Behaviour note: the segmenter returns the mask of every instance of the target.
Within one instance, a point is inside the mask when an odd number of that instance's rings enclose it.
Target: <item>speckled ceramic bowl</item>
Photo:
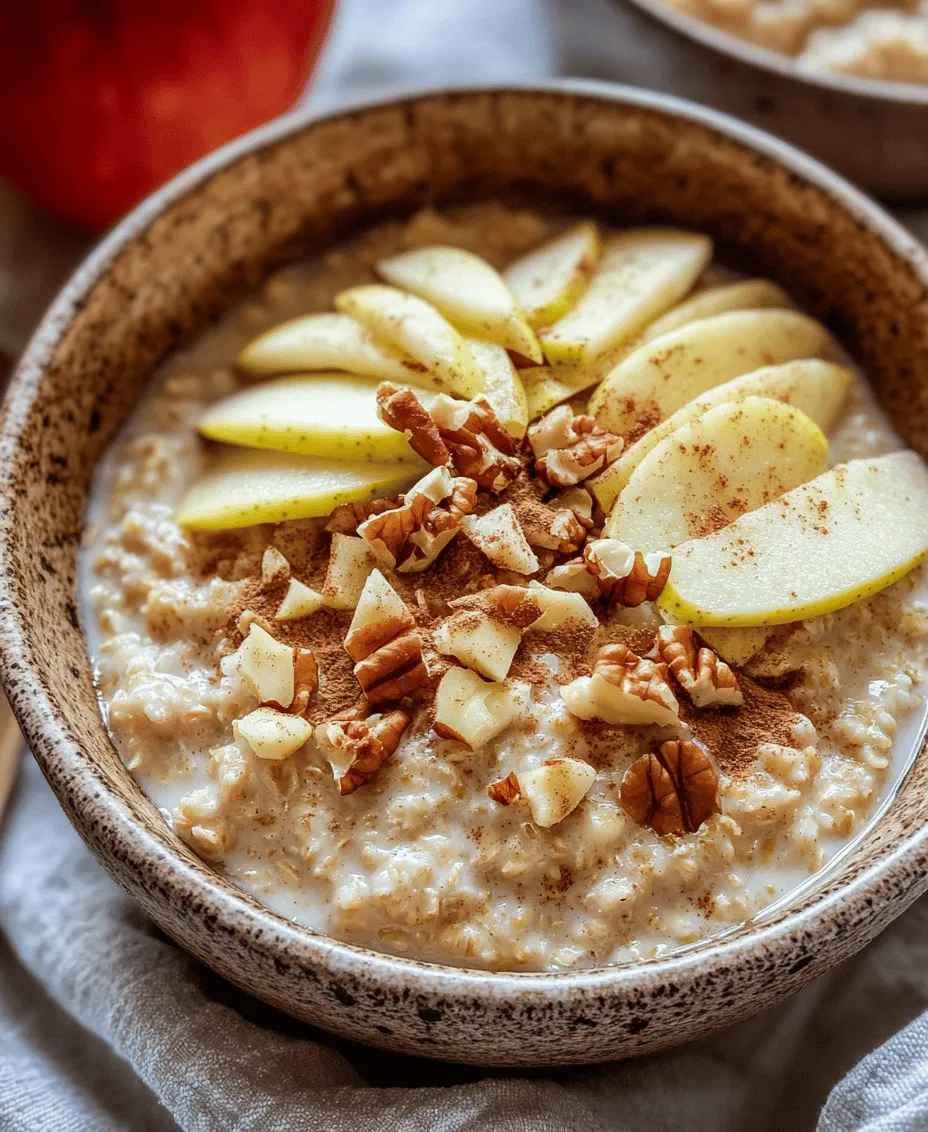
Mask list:
[[[884,200],[923,202],[928,192],[928,85],[893,83],[828,72],[802,70],[791,57],[754,45],[676,9],[669,0],[617,0],[618,33],[609,40],[620,44],[620,57],[611,61],[611,66],[624,80],[699,101],[758,125],[801,147]]]
[[[789,910],[665,959],[629,966],[553,974],[496,974],[418,963],[335,942],[273,915],[217,875],[176,838],[134,783],[110,743],[97,709],[75,592],[75,560],[92,470],[161,358],[284,259],[328,245],[373,218],[433,201],[498,195],[589,212],[617,222],[666,221],[709,231],[727,260],[777,279],[838,333],[867,369],[882,403],[907,441],[928,455],[928,259],[922,249],[880,210],[817,164],[758,132],[695,106],[625,88],[564,83],[541,87],[440,92],[369,105],[326,118],[293,117],[260,130],[198,164],[140,207],[110,235],[70,281],[42,323],[13,380],[0,435],[0,648],[3,682],[28,741],[67,814],[107,870],[170,936],[232,982],[294,1015],[355,1039],[430,1056],[512,1066],[586,1062],[652,1051],[744,1018],[780,999],[862,947],[928,887],[928,834],[925,830],[928,754],[923,750],[887,813],[824,883]]]

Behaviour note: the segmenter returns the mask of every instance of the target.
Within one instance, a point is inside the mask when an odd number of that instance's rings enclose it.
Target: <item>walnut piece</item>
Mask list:
[[[314,729],[316,741],[326,754],[342,796],[350,794],[366,783],[386,760],[397,750],[403,734],[411,720],[404,711],[395,710],[385,714],[371,714],[365,718],[366,707],[362,706],[341,713]]]
[[[354,661],[354,674],[371,705],[398,699],[429,683],[429,673],[423,657],[422,642],[413,617],[404,603],[379,570],[373,570],[366,581],[343,646]]]
[[[531,546],[554,551],[560,554],[574,554],[579,550],[586,538],[587,528],[570,507],[555,508],[542,503],[534,503],[528,507],[516,508],[516,515],[521,525],[527,540]]]
[[[584,549],[583,559],[587,569],[595,578],[600,592],[610,605],[635,607],[646,601],[656,600],[663,590],[671,571],[672,560],[669,554],[657,552],[646,555],[613,538],[592,540]]]
[[[516,453],[516,442],[501,424],[486,399],[480,396],[471,401],[456,400],[444,394],[433,395],[426,404],[414,390],[383,382],[377,389],[378,414],[387,425],[407,434],[414,450],[435,467],[448,466],[458,475],[474,480],[479,486],[494,492],[501,492],[518,476],[522,465]]]
[[[535,470],[537,475],[552,486],[568,487],[580,483],[603,469],[622,453],[623,440],[599,426],[593,416],[575,414],[569,405],[558,405],[528,429],[528,439],[536,459]]]
[[[711,649],[699,643],[693,630],[684,626],[661,625],[658,635],[658,654],[680,686],[685,690],[696,707],[739,706],[745,701],[732,668]]]
[[[524,629],[533,624],[543,613],[542,603],[534,591],[521,586],[501,584],[478,592],[450,600],[448,604],[451,609],[472,609],[484,612],[493,619],[505,625],[519,629]]]
[[[667,680],[667,672],[663,665],[639,656],[622,644],[609,644],[599,650],[592,675],[588,677],[579,677],[561,689],[561,695],[571,713],[583,719],[598,719],[613,724],[675,726],[679,718],[679,704]]]
[[[353,535],[361,524],[371,517],[402,506],[402,498],[396,501],[385,499],[378,499],[364,503],[353,502],[340,505],[333,510],[325,526],[325,531]]]
[[[403,496],[398,503],[363,521],[357,528],[358,535],[367,541],[380,561],[402,573],[421,572],[433,563],[458,532],[462,519],[472,511],[476,501],[477,483],[464,477],[453,478],[446,467],[438,467],[426,475]]]
[[[492,800],[501,806],[508,806],[518,801],[521,796],[521,790],[516,773],[512,772],[504,778],[490,784],[487,788],[487,793]]]
[[[645,755],[636,760],[626,772],[621,782],[621,799],[623,807],[636,822],[651,827],[658,835],[693,833],[713,814],[720,812],[717,774],[706,754],[696,743],[683,740],[671,740],[661,744],[658,752]]]

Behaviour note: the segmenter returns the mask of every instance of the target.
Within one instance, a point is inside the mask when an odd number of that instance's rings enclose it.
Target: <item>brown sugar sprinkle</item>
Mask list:
[[[681,716],[690,727],[698,740],[712,752],[720,768],[731,777],[740,777],[750,770],[755,761],[758,745],[767,742],[788,746],[793,744],[792,730],[797,718],[797,712],[783,692],[762,687],[739,671],[738,678],[745,704],[738,708],[725,708],[712,712],[695,709],[686,701],[681,701]]]

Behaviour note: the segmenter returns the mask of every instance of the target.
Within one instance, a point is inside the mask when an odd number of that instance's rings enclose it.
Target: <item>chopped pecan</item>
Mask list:
[[[481,396],[471,401],[456,400],[441,393],[433,397],[427,407],[413,390],[382,382],[377,391],[378,413],[383,421],[399,431],[406,432],[415,451],[435,467],[450,465],[456,474],[472,479],[480,486],[495,492],[501,491],[515,480],[522,467],[516,453],[516,442],[500,423],[486,399]]]
[[[359,526],[372,516],[378,515],[402,506],[402,500],[377,499],[366,503],[353,502],[340,505],[333,510],[325,527],[326,531],[334,533],[355,534]]]
[[[366,783],[386,760],[397,750],[403,734],[411,720],[404,711],[395,710],[385,714],[373,714],[363,718],[366,707],[348,709],[316,728],[316,738],[321,747],[334,749],[328,758],[342,795],[350,794]]]
[[[485,613],[493,619],[512,628],[523,629],[536,622],[543,612],[538,596],[530,590],[520,586],[500,584],[485,590],[450,600],[447,605],[454,609],[475,609]]]
[[[476,502],[477,483],[462,476],[455,479],[445,467],[433,470],[406,493],[396,505],[366,519],[357,528],[358,534],[368,541],[377,556],[389,566],[405,573],[420,572],[434,562],[440,552],[456,535],[462,519],[472,511]]]
[[[652,601],[659,597],[670,574],[672,560],[670,554],[656,553],[645,555],[614,539],[592,540],[584,549],[583,558],[589,572],[595,577],[601,594],[612,605],[635,607],[647,600]]]
[[[375,569],[366,582],[344,643],[345,650],[355,662],[354,675],[371,704],[398,699],[427,684],[430,677],[423,656],[422,642],[411,613],[380,572]]]
[[[623,440],[599,426],[591,415],[575,415],[569,405],[559,405],[528,429],[529,442],[536,458],[535,467],[536,474],[552,486],[568,487],[580,483],[601,470],[621,455]]]
[[[688,694],[696,707],[730,706],[740,706],[744,701],[737,679],[729,665],[710,648],[699,644],[693,629],[683,626],[661,625],[658,636],[658,651],[660,657],[679,684]]]
[[[621,783],[621,800],[624,808],[634,820],[653,829],[658,835],[693,833],[713,814],[720,812],[718,792],[718,775],[704,751],[694,742],[680,740],[663,742],[657,752],[645,755],[636,760],[626,772]]]
[[[521,796],[521,790],[518,777],[512,772],[504,778],[490,784],[487,788],[487,793],[492,800],[501,806],[509,806],[518,800]]]
[[[515,515],[530,546],[554,551],[560,554],[575,554],[585,541],[587,529],[570,507],[555,508],[545,503],[533,502],[514,505]]]
[[[295,648],[294,653],[294,698],[289,709],[290,713],[300,715],[304,713],[318,685],[318,666],[312,651],[306,648]]]
[[[614,643],[600,647],[594,666],[594,674],[602,676],[607,682],[642,701],[650,700],[678,715],[679,706],[667,679],[667,669],[661,664],[636,654],[624,644]]]

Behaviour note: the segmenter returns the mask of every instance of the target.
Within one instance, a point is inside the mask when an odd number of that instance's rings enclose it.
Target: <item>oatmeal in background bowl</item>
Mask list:
[[[926,468],[893,434],[837,343],[769,280],[744,278],[715,264],[707,237],[673,229],[606,230],[488,204],[389,222],[310,263],[287,268],[167,365],[99,469],[82,558],[82,588],[101,704],[118,751],[171,827],[204,858],[273,910],[336,938],[394,954],[495,970],[551,970],[626,962],[658,956],[749,920],[815,874],[865,825],[918,743],[928,627],[924,591]]]
[[[861,0],[842,0],[838,3],[825,3],[820,0],[769,3],[764,0],[747,0],[735,5],[717,0],[665,0],[683,12],[750,43],[794,58],[800,69],[813,73],[834,73],[892,83],[928,84],[928,9],[924,3],[903,2],[891,4]]]

